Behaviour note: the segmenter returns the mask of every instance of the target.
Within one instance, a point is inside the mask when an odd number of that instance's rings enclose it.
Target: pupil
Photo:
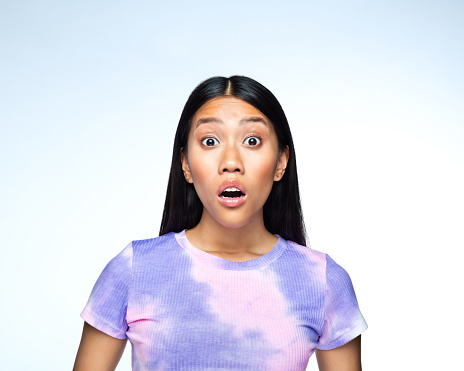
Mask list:
[[[256,145],[257,143],[257,142],[256,138],[250,138],[249,140],[249,144],[252,145]]]
[[[213,146],[214,144],[214,140],[210,138],[209,140],[208,138],[206,144],[209,146]]]

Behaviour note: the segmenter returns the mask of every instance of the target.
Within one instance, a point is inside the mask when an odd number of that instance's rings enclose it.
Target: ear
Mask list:
[[[282,178],[285,172],[289,158],[289,149],[288,144],[285,149],[280,152],[274,177],[274,181],[280,181]]]
[[[184,155],[183,146],[180,150],[181,162],[182,168],[184,175],[185,178],[188,183],[193,183],[193,178],[192,178],[190,169],[188,163],[187,155],[185,153]]]

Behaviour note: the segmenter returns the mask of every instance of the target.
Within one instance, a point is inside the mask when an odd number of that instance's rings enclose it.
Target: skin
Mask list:
[[[73,371],[114,371],[122,355],[128,339],[117,339],[106,334],[96,329],[84,321],[84,326],[80,344],[73,369]]]
[[[316,350],[316,356],[319,368],[320,371],[362,371],[361,362],[361,335],[360,335],[343,346],[330,350]]]
[[[239,99],[232,97],[221,97],[210,100],[197,111],[193,118],[188,140],[187,153],[181,152],[182,168],[187,182],[192,183],[203,205],[203,213],[199,224],[186,232],[186,236],[195,247],[222,258],[234,261],[247,261],[268,253],[277,242],[277,237],[266,230],[263,218],[263,207],[275,182],[281,180],[284,175],[289,155],[288,147],[283,151],[279,150],[277,138],[271,122],[253,106]],[[73,371],[109,371],[115,369],[120,359],[126,344],[126,340],[115,339],[85,323],[82,336]],[[360,336],[344,345],[332,350],[315,350],[320,371],[361,371],[361,340]],[[237,181],[246,192],[246,200],[234,208],[220,203],[217,197],[219,188],[229,180]]]
[[[279,181],[284,174],[288,159],[288,150],[279,151],[276,134],[269,120],[253,106],[239,99],[232,97],[222,97],[211,100],[201,107],[193,117],[191,130],[189,134],[187,155],[181,154],[183,171],[188,182],[192,183],[203,205],[203,213],[199,224],[186,232],[186,236],[194,246],[211,254],[234,261],[246,261],[265,254],[271,250],[277,241],[276,237],[266,230],[263,219],[263,207],[275,181]],[[229,180],[237,181],[246,189],[247,200],[239,207],[227,207],[218,202],[217,196],[219,187]],[[207,145],[208,138],[215,145]]]

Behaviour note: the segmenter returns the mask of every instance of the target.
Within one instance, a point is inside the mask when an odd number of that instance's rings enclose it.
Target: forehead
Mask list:
[[[193,118],[193,123],[200,118],[207,116],[224,116],[232,118],[241,118],[244,116],[251,116],[262,117],[266,122],[270,123],[268,119],[256,108],[254,106],[243,100],[235,97],[219,97],[210,100],[198,109]]]

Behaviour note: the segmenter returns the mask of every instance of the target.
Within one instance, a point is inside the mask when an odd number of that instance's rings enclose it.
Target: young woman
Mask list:
[[[97,281],[82,315],[85,322],[74,370],[115,370],[128,338],[132,345],[132,370],[269,370],[290,371],[305,370],[309,358],[315,350],[320,370],[328,371],[361,371],[360,335],[367,326],[359,309],[349,275],[327,255],[306,247],[298,184],[294,147],[288,123],[280,104],[270,91],[254,80],[241,76],[210,78],[199,85],[191,94],[183,110],[176,133],[169,182],[159,237],[131,243],[108,264]]]

